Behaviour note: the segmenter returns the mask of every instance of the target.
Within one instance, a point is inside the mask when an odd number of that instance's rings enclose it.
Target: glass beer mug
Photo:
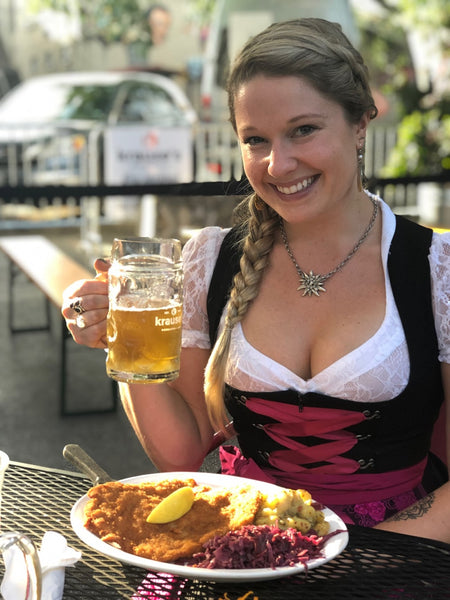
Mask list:
[[[178,377],[180,359],[183,291],[183,277],[180,241],[172,239],[152,238],[114,239],[111,255],[111,266],[109,272],[109,308],[107,320],[107,338],[108,354],[106,365],[108,376],[116,380],[129,383],[146,383],[170,381]]]

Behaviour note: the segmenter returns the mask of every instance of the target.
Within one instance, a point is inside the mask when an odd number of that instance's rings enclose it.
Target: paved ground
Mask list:
[[[80,444],[107,471],[115,478],[154,472],[154,467],[138,443],[121,407],[113,414],[61,417],[59,413],[59,313],[53,309],[53,331],[13,334],[9,333],[7,318],[7,259],[0,252],[0,345],[2,349],[0,363],[0,448],[8,453],[11,460],[64,469],[73,468],[62,456],[63,447],[68,443]],[[72,407],[109,405],[111,399],[111,381],[105,376],[104,352],[85,348],[70,342],[69,350],[70,364],[68,399]],[[44,318],[44,303],[41,293],[23,278],[19,282],[19,295],[17,320],[20,325],[41,323]],[[85,258],[79,247],[77,231],[46,231],[55,241],[81,260]],[[205,469],[218,470],[213,457],[204,465]]]

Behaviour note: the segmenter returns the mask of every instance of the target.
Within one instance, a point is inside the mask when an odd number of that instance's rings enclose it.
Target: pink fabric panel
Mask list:
[[[222,446],[219,450],[223,473],[240,476],[276,484],[280,486],[294,489],[301,488],[306,489],[312,494],[313,498],[331,508],[335,505],[363,503],[377,501],[409,492],[420,484],[427,459],[409,468],[378,474],[342,474],[336,469],[331,473],[312,472],[308,470],[297,473],[278,472],[274,469],[261,469],[254,460],[245,458],[237,447],[229,446]]]

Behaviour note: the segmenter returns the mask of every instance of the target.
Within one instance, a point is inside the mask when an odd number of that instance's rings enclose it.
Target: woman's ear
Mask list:
[[[359,141],[362,137],[364,139],[366,136],[368,124],[369,124],[371,120],[370,113],[368,110],[367,112],[363,114],[360,120],[356,125],[356,135]]]

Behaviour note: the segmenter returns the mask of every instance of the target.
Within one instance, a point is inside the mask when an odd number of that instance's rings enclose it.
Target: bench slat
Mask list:
[[[66,254],[43,236],[13,236],[0,238],[0,248],[14,264],[18,266],[26,275],[45,295],[59,309],[62,305],[62,295],[64,290],[75,281],[81,279],[92,278],[93,274]]]

